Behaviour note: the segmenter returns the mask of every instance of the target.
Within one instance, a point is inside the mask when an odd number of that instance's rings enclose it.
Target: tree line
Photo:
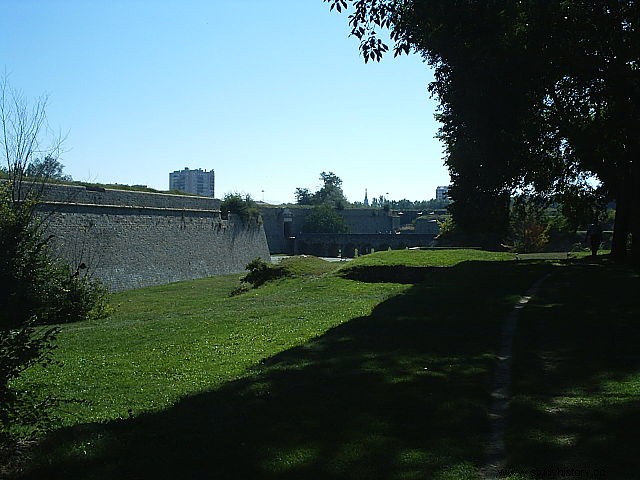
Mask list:
[[[359,201],[349,202],[344,193],[342,187],[342,179],[332,172],[326,172],[322,171],[319,178],[323,185],[315,192],[311,192],[307,187],[297,187],[294,193],[295,202],[299,205],[308,205],[310,206],[327,205],[338,210],[353,207],[359,208],[366,207],[365,203]],[[420,200],[412,201],[407,199],[395,200],[390,200],[385,195],[380,195],[371,199],[369,206],[373,208],[410,209],[440,209],[445,208],[450,202],[447,200]]]

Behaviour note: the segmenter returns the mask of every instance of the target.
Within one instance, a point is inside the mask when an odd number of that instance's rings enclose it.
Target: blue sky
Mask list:
[[[437,106],[426,90],[433,74],[417,55],[385,59],[380,63],[365,64],[359,55],[357,39],[348,37],[348,16],[334,12],[321,0],[103,0],[3,0],[0,21],[0,68],[7,72],[11,85],[31,98],[47,93],[49,97],[48,117],[51,129],[68,134],[61,163],[76,180],[146,185],[167,190],[169,172],[187,167],[216,170],[216,196],[238,191],[276,203],[293,201],[295,187],[319,188],[319,172],[332,171],[341,178],[349,201],[362,200],[367,187],[370,196],[387,195],[392,199],[422,200],[434,197],[437,185],[448,184],[449,176],[442,164],[442,145],[434,137],[439,126],[433,118]]]

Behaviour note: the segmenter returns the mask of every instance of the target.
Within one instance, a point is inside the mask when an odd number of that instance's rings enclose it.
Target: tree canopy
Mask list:
[[[318,191],[311,193],[309,189],[298,187],[295,192],[296,203],[300,205],[328,205],[333,208],[342,209],[346,207],[348,203],[341,186],[343,181],[337,175],[332,172],[326,172],[322,171],[319,178],[322,182],[322,186]]]
[[[27,165],[25,171],[25,176],[35,179],[59,180],[72,181],[72,177],[69,175],[64,173],[64,165],[56,158],[47,155],[42,159],[36,159]]]
[[[389,0],[324,0],[338,10],[354,7],[348,19],[353,35],[360,40],[360,49],[365,61],[380,60],[389,49],[378,36],[379,29],[390,29],[394,54],[417,52],[434,70],[434,79],[428,89],[439,101],[438,119],[441,123],[439,135],[445,146],[445,161],[452,178],[451,198],[455,201],[451,208],[457,225],[468,231],[504,232],[508,226],[509,198],[515,191],[530,190],[542,195],[556,195],[594,175],[617,205],[613,253],[621,257],[626,254],[627,233],[632,232],[634,260],[640,261],[640,165],[637,159],[639,151],[640,53],[640,10],[636,0],[540,0],[471,2],[464,0],[397,1]]]

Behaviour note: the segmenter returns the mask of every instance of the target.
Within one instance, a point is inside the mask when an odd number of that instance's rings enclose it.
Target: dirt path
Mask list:
[[[517,326],[517,322],[521,311],[538,291],[543,282],[548,279],[551,274],[547,274],[532,285],[504,321],[501,336],[501,345],[498,357],[498,364],[492,390],[492,400],[489,411],[490,421],[490,432],[487,450],[487,462],[483,470],[486,479],[501,479],[500,471],[505,469],[506,456],[504,438],[508,416],[508,412],[511,395],[511,369],[513,342]]]

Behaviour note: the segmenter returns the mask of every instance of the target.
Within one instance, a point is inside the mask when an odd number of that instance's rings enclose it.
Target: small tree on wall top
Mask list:
[[[238,215],[245,224],[249,224],[251,221],[258,222],[260,217],[260,212],[256,203],[249,194],[244,195],[244,196],[238,193],[227,193],[220,205],[221,214],[222,218],[227,219],[230,213]]]
[[[321,172],[320,177],[323,185],[316,193],[311,193],[308,188],[296,188],[295,195],[297,205],[328,205],[337,209],[342,209],[346,207],[348,202],[341,187],[342,181],[339,177],[332,172]]]

